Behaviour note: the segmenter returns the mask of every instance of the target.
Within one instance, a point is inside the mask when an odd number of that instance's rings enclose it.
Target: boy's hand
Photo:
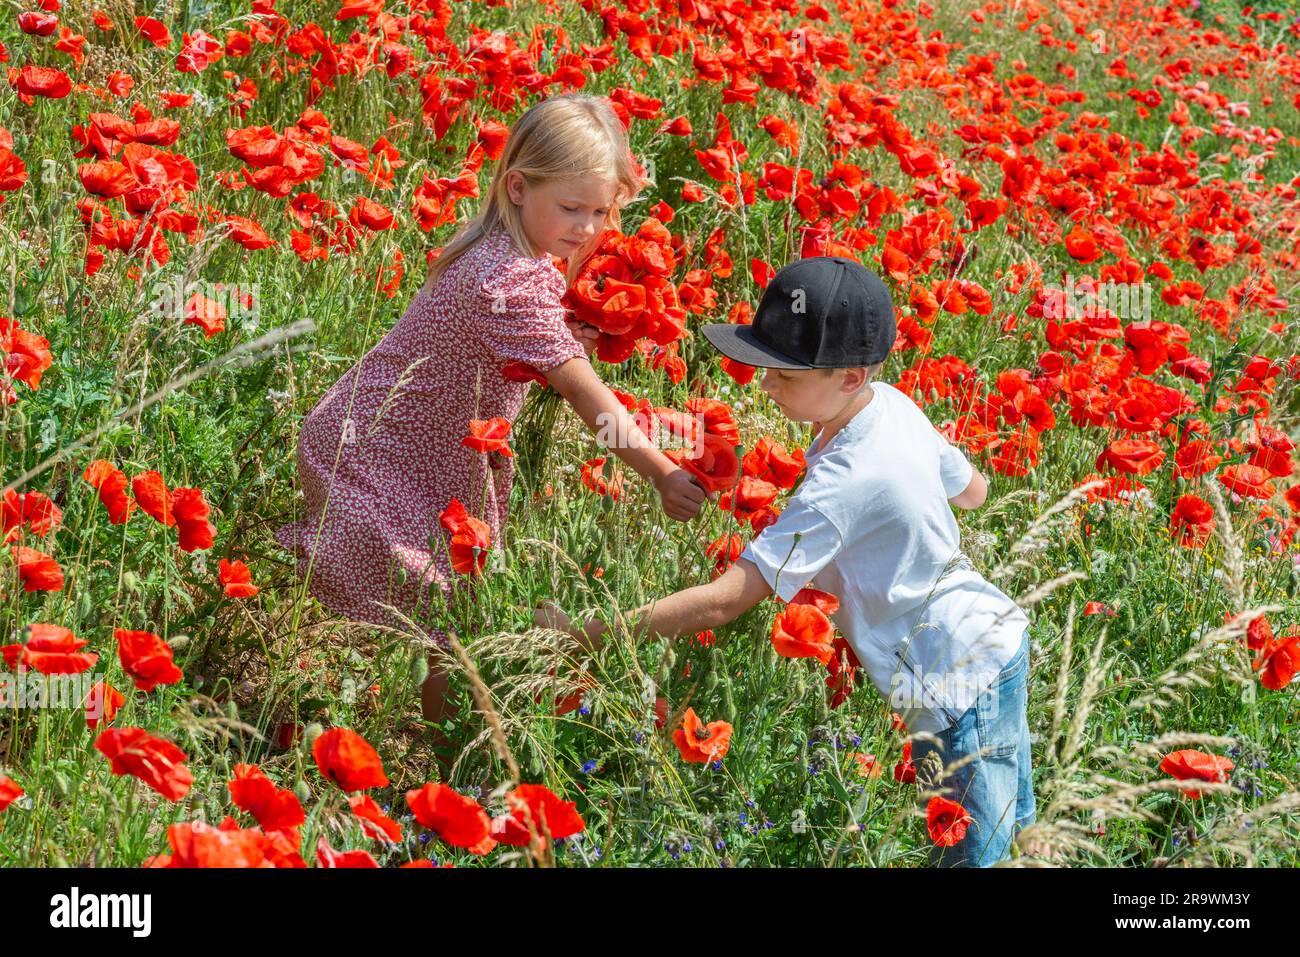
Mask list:
[[[584,322],[566,319],[566,325],[585,350],[589,357],[597,348],[599,337],[599,331],[596,327]]]
[[[564,611],[552,601],[544,600],[535,607],[534,614],[535,626],[547,628],[571,635],[583,650],[594,653],[603,645],[603,638],[589,638],[583,629],[575,626]]]
[[[697,515],[706,499],[711,499],[713,494],[707,493],[691,474],[684,469],[678,467],[665,475],[655,483],[660,496],[662,508],[669,517],[679,521],[686,521]]]
[[[534,626],[572,634],[572,626],[570,618],[557,604],[549,600],[544,600],[534,608]]]

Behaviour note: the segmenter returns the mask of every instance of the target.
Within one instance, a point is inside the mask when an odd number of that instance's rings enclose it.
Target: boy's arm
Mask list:
[[[974,509],[979,507],[986,501],[988,488],[986,480],[977,468],[972,467],[972,477],[966,488],[958,495],[949,499],[950,503],[962,509]]]
[[[688,588],[661,598],[637,609],[628,615],[633,635],[638,639],[659,636],[674,638],[684,634],[693,634],[730,623],[773,592],[754,563],[742,558],[731,564],[721,576],[709,583]],[[600,619],[592,619],[581,625],[569,629],[585,648],[595,651],[602,644],[609,630]]]

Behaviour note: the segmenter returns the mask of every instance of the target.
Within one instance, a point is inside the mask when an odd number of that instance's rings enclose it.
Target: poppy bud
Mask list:
[[[732,692],[730,682],[723,682],[723,709],[726,720],[730,723],[734,723],[736,716],[736,709]]]
[[[410,666],[410,673],[412,681],[417,687],[422,686],[429,674],[429,667],[427,659],[421,648],[417,649],[412,658]]]
[[[83,621],[89,618],[93,611],[92,598],[89,589],[83,589],[78,596],[78,616],[79,620]]]
[[[293,788],[294,793],[301,803],[305,804],[311,800],[312,794],[310,787],[305,780],[300,779],[296,783]],[[315,727],[319,728],[319,724]]]
[[[56,770],[52,772],[52,779],[56,791],[61,798],[66,799],[69,797],[71,788],[67,777],[63,772]]]
[[[302,740],[304,746],[309,752],[312,748],[315,741],[324,731],[323,725],[319,722],[311,722],[307,726],[303,733]]]
[[[131,592],[136,592],[139,588],[139,581],[138,577],[133,571],[127,570],[122,574],[122,583],[127,590]]]
[[[612,495],[608,495],[601,496],[601,507],[605,512],[609,512],[613,511],[615,504]]]
[[[397,585],[400,587],[405,585],[407,580],[407,570],[405,566],[399,566],[396,570],[394,577]]]
[[[184,648],[190,643],[191,639],[188,634],[178,633],[169,639],[167,643],[173,650],[179,650]]]

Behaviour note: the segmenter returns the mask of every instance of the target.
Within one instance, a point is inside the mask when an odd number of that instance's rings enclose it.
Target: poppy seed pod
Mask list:
[[[422,686],[429,674],[429,667],[427,659],[422,649],[417,648],[412,657],[410,668],[410,673],[412,681],[417,687]]]

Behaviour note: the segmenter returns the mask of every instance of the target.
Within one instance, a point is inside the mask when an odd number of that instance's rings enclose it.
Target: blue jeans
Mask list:
[[[927,753],[938,751],[944,765],[944,776],[936,787],[943,787],[943,796],[960,803],[973,818],[964,837],[951,847],[931,846],[931,863],[941,867],[986,867],[1008,858],[1012,840],[1019,831],[1036,821],[1036,807],[1032,783],[1031,748],[1026,716],[1029,651],[1027,630],[1020,647],[986,692],[948,728],[934,736],[939,740],[914,739],[911,758],[918,770]],[[955,769],[950,766],[970,756],[976,756]]]

